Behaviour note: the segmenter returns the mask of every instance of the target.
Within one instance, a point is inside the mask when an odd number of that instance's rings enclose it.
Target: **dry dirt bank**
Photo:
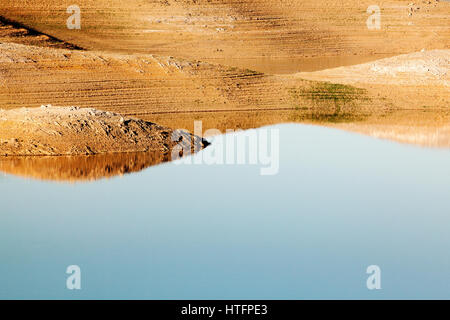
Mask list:
[[[381,9],[381,30],[369,30],[366,25],[369,15],[365,10],[375,3],[371,0],[197,0],[82,0],[76,1],[82,11],[82,30],[70,30],[66,29],[67,9],[74,1],[65,0],[58,2],[47,0],[5,0],[0,2],[0,15],[17,20],[46,33],[88,49],[130,53],[148,53],[162,55],[171,55],[188,59],[222,63],[265,72],[277,72],[277,63],[286,71],[286,59],[295,67],[291,72],[302,71],[303,59],[307,65],[319,57],[346,57],[355,64],[366,61],[368,56],[381,54],[394,55],[428,49],[444,49],[450,47],[450,3],[446,1],[426,0],[415,1],[413,6],[411,0],[389,0],[378,3]],[[272,59],[270,64],[259,62],[266,58]]]
[[[369,63],[314,72],[304,72],[294,75],[300,79],[307,79],[317,81],[329,81],[365,88],[373,96],[386,97],[386,103],[392,104],[396,108],[416,109],[420,108],[450,108],[450,50],[422,50],[422,51],[379,60]]]
[[[382,59],[369,63],[351,66],[330,69],[309,73],[305,72],[296,74],[302,79],[321,80],[325,79],[341,83],[356,84],[375,84],[405,86],[414,86],[447,87],[450,91],[450,49],[445,50],[423,50],[418,52],[401,55],[395,57]]]
[[[126,55],[47,48],[7,43],[2,43],[0,50],[0,107],[7,109],[22,107],[33,107],[38,105],[52,103],[58,105],[75,105],[83,107],[93,107],[103,110],[147,118],[157,114],[230,111],[269,110],[278,110],[302,108],[309,105],[309,100],[296,93],[313,86],[313,82],[291,77],[272,76],[248,70],[174,58],[149,55]],[[361,100],[358,108],[352,112],[372,112],[380,106],[378,97],[368,100]]]
[[[371,96],[391,97],[391,102],[399,110],[382,115],[368,117],[363,121],[334,124],[330,123],[326,125],[361,133],[379,138],[388,139],[400,142],[432,147],[450,147],[450,50],[422,50],[422,51],[384,59],[369,63],[347,67],[343,67],[309,73],[298,73],[296,77],[318,81],[331,81],[364,88],[369,92]]]
[[[40,108],[25,108],[9,110],[0,110],[0,156],[67,155],[94,154],[128,152],[159,152],[164,155],[171,154],[174,146],[180,143],[186,148],[194,149],[194,144],[204,148],[207,143],[200,138],[183,132],[179,140],[174,141],[172,129],[141,120],[121,116],[121,115],[89,108],[41,106]]]
[[[272,77],[256,72],[229,67],[212,65],[202,62],[149,55],[126,55],[56,49],[21,45],[10,43],[2,43],[0,47],[0,107],[8,108],[46,104],[89,106],[122,113],[139,115],[149,113],[183,110],[227,109],[240,107],[249,108],[265,108],[276,107],[286,102],[287,94],[282,92],[282,84]]]
[[[82,49],[74,45],[66,42],[65,42],[50,35],[42,33],[27,26],[21,24],[15,21],[10,20],[4,17],[0,16],[0,43],[6,42],[10,42],[22,44],[40,46],[56,48],[77,49]]]
[[[32,107],[42,104],[75,105],[95,108],[127,115],[131,115],[172,128],[183,128],[192,130],[194,120],[203,120],[204,128],[233,129],[239,128],[243,129],[284,122],[310,122],[323,124],[346,123],[362,123],[370,116],[389,126],[395,124],[385,115],[400,109],[424,110],[438,114],[450,105],[446,68],[448,51],[424,52],[383,60],[364,65],[294,75],[270,76],[252,71],[173,58],[148,55],[126,55],[29,46],[3,42],[0,46],[0,106],[5,109],[27,106]],[[410,121],[409,125],[421,134],[429,135],[431,131]],[[387,70],[404,70],[414,73],[401,76],[387,72]],[[396,79],[410,81],[401,85],[384,85]],[[428,117],[430,126],[434,127],[434,120]],[[420,64],[418,69],[414,67],[418,60]],[[331,81],[324,83],[316,80]]]
[[[332,69],[319,72],[290,75],[269,75],[251,70],[171,57],[146,54],[125,54],[94,51],[73,50],[74,44],[0,20],[0,108],[35,107],[42,104],[73,105],[88,107],[134,116],[170,127],[192,129],[193,120],[204,120],[204,129],[213,128],[225,129],[250,128],[282,122],[308,122],[339,126],[356,131],[356,125],[368,125],[360,130],[372,135],[371,125],[395,133],[389,135],[395,139],[397,131],[403,131],[402,136],[433,135],[436,119],[449,119],[441,116],[449,107],[448,72],[448,50],[420,52],[356,66]],[[411,113],[420,114],[425,111],[435,116],[425,118],[425,124],[417,121],[420,117],[408,121],[406,125],[412,128],[406,135],[402,126],[396,127],[403,119],[390,116],[399,109],[408,109]],[[441,24],[443,17],[434,15],[447,8],[445,4],[433,2],[426,16],[436,18],[432,21],[416,19],[429,24],[421,37]],[[252,40],[268,40],[252,32],[245,38],[246,33],[240,33],[238,38],[245,55],[248,42],[250,48],[258,48]],[[402,139],[425,145],[447,146],[445,137],[437,139]],[[208,7],[218,14],[226,7],[216,1],[208,4],[200,2],[198,8]],[[121,43],[112,30],[104,42],[96,42],[99,48],[113,40],[112,44]],[[182,1],[166,7],[169,12],[192,7]],[[447,42],[439,38],[434,47],[446,46]],[[132,37],[126,50],[135,50]],[[241,9],[240,14],[250,14],[251,8]],[[109,17],[111,25],[117,22],[113,14]],[[33,13],[36,17],[46,11],[37,10]],[[339,54],[333,49],[323,55]],[[91,14],[100,15],[94,5]],[[306,43],[316,46],[312,37]],[[297,54],[289,51],[294,62]],[[341,29],[352,28],[346,22]],[[251,18],[257,26],[261,20]],[[59,29],[48,29],[57,35]],[[443,33],[432,31],[438,38]],[[255,61],[262,61],[259,56],[254,56]],[[445,135],[446,130],[440,130],[441,137]],[[203,47],[199,46],[198,51],[200,57]],[[48,15],[44,23],[55,15]],[[209,33],[197,32],[202,37]],[[288,49],[281,45],[280,52]],[[180,50],[180,55],[190,50]],[[145,13],[145,5],[140,10]],[[180,28],[186,27],[182,22]]]

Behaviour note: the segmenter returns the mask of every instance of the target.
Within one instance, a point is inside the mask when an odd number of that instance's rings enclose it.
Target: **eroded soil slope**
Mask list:
[[[265,72],[269,70],[276,72],[277,68],[265,63],[261,64],[262,59],[271,59],[272,63],[286,64],[287,60],[294,66],[298,60],[329,56],[340,57],[354,57],[358,59],[377,54],[394,55],[428,49],[444,49],[450,46],[450,5],[449,1],[423,0],[412,2],[408,0],[389,0],[378,3],[381,11],[381,30],[369,30],[365,24],[369,16],[368,7],[375,4],[372,0],[166,0],[80,0],[75,3],[81,8],[82,25],[81,30],[68,30],[65,23],[69,15],[66,10],[74,1],[26,0],[3,0],[0,4],[0,15],[16,20],[46,33],[88,49],[132,53],[147,53],[180,57],[250,68]],[[293,68],[292,72],[305,70]]]
[[[126,55],[47,48],[7,43],[2,43],[0,47],[0,108],[30,107],[45,104],[88,106],[126,114],[143,115],[151,113],[186,111],[269,108],[278,108],[289,103],[289,96],[283,85],[274,77],[248,70],[174,58],[149,55]]]
[[[450,50],[422,50],[422,51],[384,59],[365,64],[338,68],[309,73],[298,73],[296,77],[318,81],[331,81],[364,88],[373,95],[377,94],[386,97],[391,97],[393,102],[385,102],[395,104],[397,110],[382,116],[371,116],[360,122],[334,123],[324,124],[326,125],[357,132],[379,138],[392,140],[404,143],[433,147],[450,147]]]
[[[173,130],[148,122],[90,108],[41,106],[40,108],[25,108],[9,110],[0,110],[0,155],[4,156],[57,155],[72,155],[129,152],[139,152],[156,151],[162,154],[170,154],[174,147],[180,142],[184,150],[194,150],[194,146],[204,147],[208,143],[199,138],[184,132],[175,136]]]
[[[345,1],[275,1],[270,0],[210,1],[103,1],[82,0],[79,4],[82,9],[82,30],[68,30],[65,24],[67,3],[57,4],[33,1],[7,1],[0,4],[0,12],[35,28],[27,28],[19,23],[0,19],[0,108],[36,107],[42,104],[72,105],[103,110],[141,118],[172,128],[192,129],[194,120],[203,120],[204,129],[242,129],[283,122],[310,122],[328,125],[349,123],[352,131],[361,124],[368,125],[360,132],[427,145],[447,145],[446,130],[439,129],[448,122],[449,93],[448,86],[449,8],[449,2],[425,1],[409,6],[409,1],[386,1],[382,3],[382,29],[370,32],[365,25],[367,2]],[[287,72],[300,71],[306,58],[315,67],[354,63],[369,56],[372,60],[384,54],[389,55],[412,51],[416,53],[349,67],[289,75],[271,75],[245,68],[249,66],[276,73],[282,69]],[[418,116],[398,118],[392,115],[400,109]],[[435,139],[435,129],[440,131],[440,139]],[[372,134],[371,126],[376,126],[376,134]],[[405,132],[403,125],[413,128]],[[94,51],[80,50],[80,46]],[[380,135],[380,129],[389,133]]]
[[[420,85],[443,87],[450,87],[450,50],[433,50],[429,51],[423,50],[422,51],[379,60],[369,63],[358,65],[329,69],[321,71],[306,73],[298,73],[298,76],[303,79],[307,79],[337,81],[341,83],[363,84],[366,83],[403,86],[408,85],[422,86]]]

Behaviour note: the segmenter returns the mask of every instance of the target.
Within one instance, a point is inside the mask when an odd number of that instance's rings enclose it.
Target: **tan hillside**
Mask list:
[[[182,143],[183,149],[194,150],[194,146],[204,147],[208,143],[199,138],[186,133],[181,133],[178,140],[174,135],[173,130],[148,122],[90,108],[83,108],[71,107],[61,108],[50,106],[42,106],[38,108],[24,108],[9,110],[0,110],[0,156],[68,155],[76,155],[127,152],[158,152],[169,156],[175,145]]]
[[[405,130],[395,124],[403,123],[429,138],[435,127],[445,126],[450,100],[448,86],[449,11],[450,3],[442,1],[425,1],[412,5],[407,1],[385,1],[381,4],[382,30],[367,30],[366,23],[368,1],[272,1],[266,0],[212,1],[128,1],[83,0],[78,3],[82,10],[82,30],[68,30],[66,25],[68,1],[57,4],[44,1],[4,1],[0,4],[0,85],[0,108],[10,109],[48,104],[93,108],[140,118],[172,128],[192,129],[194,120],[202,120],[205,128],[242,129],[283,122],[301,122],[336,125],[349,130],[368,125],[359,131],[372,135],[371,125],[392,132],[393,139],[428,145],[446,146],[445,130],[440,130],[442,139],[397,139],[395,132]],[[415,117],[396,117],[399,110],[407,111]],[[289,73],[276,76],[270,73]],[[431,116],[421,117],[424,112]]]
[[[43,0],[3,0],[0,4],[0,15],[16,20],[36,29],[88,49],[132,53],[145,53],[174,56],[187,59],[222,63],[272,73],[283,72],[310,71],[312,63],[328,67],[335,67],[342,63],[353,64],[375,59],[381,55],[394,55],[418,51],[422,49],[444,49],[450,47],[450,3],[446,1],[424,0],[413,2],[406,0],[390,0],[379,3],[381,11],[381,30],[369,30],[366,25],[368,17],[367,8],[375,3],[368,0],[211,0],[86,0],[76,1],[82,12],[82,30],[68,30],[65,23],[69,15],[66,11],[73,2],[65,0],[58,2]],[[325,57],[340,57],[331,60]]]

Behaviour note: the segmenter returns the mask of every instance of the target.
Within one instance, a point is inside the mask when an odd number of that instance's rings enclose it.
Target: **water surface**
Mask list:
[[[291,124],[274,126],[280,131],[280,169],[277,175],[261,177],[259,165],[219,165],[166,163],[132,174],[84,183],[53,183],[8,175],[0,176],[1,211],[0,222],[0,298],[76,299],[80,298],[169,299],[232,299],[395,298],[450,298],[450,151],[404,145],[328,128]],[[82,271],[82,290],[66,290],[66,267],[79,264]],[[382,290],[368,290],[366,268],[370,265],[379,265],[382,272]],[[221,147],[220,140],[193,157],[200,157]]]

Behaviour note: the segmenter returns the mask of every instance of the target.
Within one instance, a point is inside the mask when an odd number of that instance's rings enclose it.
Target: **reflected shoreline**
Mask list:
[[[125,175],[131,173],[140,171],[151,166],[157,165],[171,160],[171,153],[147,152],[134,152],[132,153],[116,153],[92,155],[64,156],[44,156],[22,157],[0,157],[0,171],[4,173],[27,178],[46,181],[73,182],[85,182]]]
[[[286,123],[294,123],[335,128],[368,136],[379,139],[383,139],[416,146],[446,149],[450,149],[450,109],[437,109],[424,107],[419,109],[386,109],[376,113],[363,110],[343,110],[338,113],[329,109],[301,109],[262,111],[258,110],[250,111],[219,112],[203,113],[151,115],[143,116],[144,119],[157,122],[172,128],[184,128],[192,133],[194,120],[202,122],[203,130],[216,129],[224,133],[227,129],[244,130]]]
[[[358,114],[344,113],[336,114],[326,109],[319,113],[306,110],[225,113],[199,113],[174,116],[170,114],[165,115],[151,116],[150,120],[156,120],[161,123],[172,128],[184,128],[188,131],[193,132],[193,121],[202,121],[203,132],[213,128],[225,132],[230,126],[234,130],[240,129],[244,130],[286,123],[294,123],[319,126],[338,129],[368,136],[378,139],[388,140],[420,147],[450,149],[450,110],[431,110],[426,108],[422,110],[387,110],[383,113],[377,114]],[[60,182],[86,182],[138,172],[152,166],[171,161],[171,153],[152,152],[115,153],[92,155],[66,156],[27,156],[0,157],[0,172],[31,179]]]

